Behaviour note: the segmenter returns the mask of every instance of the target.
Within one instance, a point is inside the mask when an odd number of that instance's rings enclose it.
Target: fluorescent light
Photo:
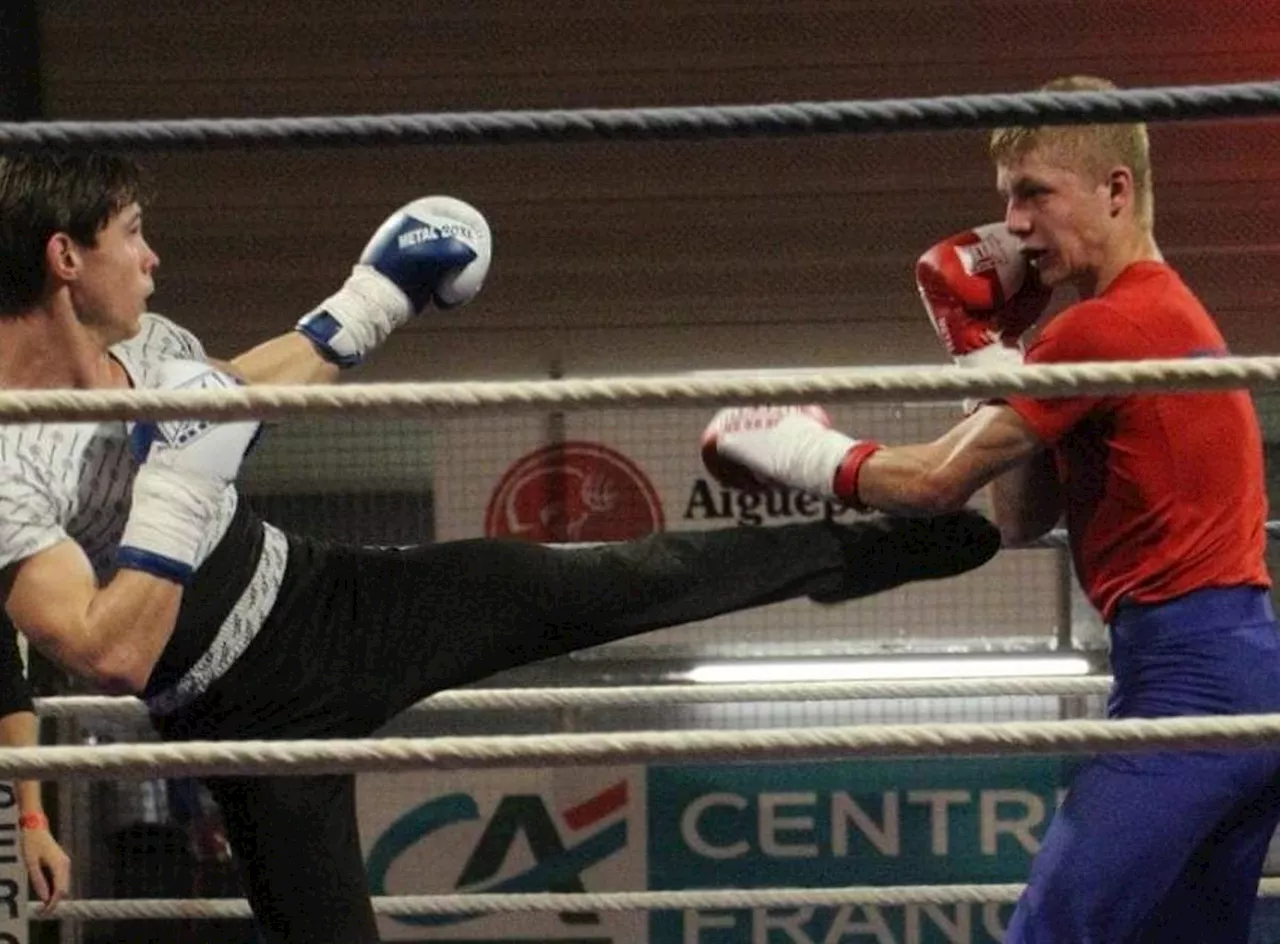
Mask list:
[[[689,681],[700,683],[784,682],[855,680],[977,678],[1021,676],[1031,677],[1087,675],[1090,670],[1090,663],[1081,656],[1029,656],[1000,658],[871,658],[859,660],[745,661],[714,663],[697,666],[684,673]]]

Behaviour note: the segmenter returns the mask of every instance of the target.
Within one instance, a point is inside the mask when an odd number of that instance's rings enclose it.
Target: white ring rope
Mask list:
[[[710,404],[731,400],[765,400],[780,403],[816,398],[869,401],[946,400],[1017,393],[1038,396],[1115,393],[1172,388],[1194,390],[1273,386],[1280,380],[1280,356],[1037,365],[1005,370],[982,370],[951,367],[894,369],[875,368],[763,377],[627,377],[519,382],[403,383],[241,387],[215,391],[103,390],[29,390],[0,392],[0,422],[84,421],[128,418],[149,419],[203,417],[232,418],[269,418],[301,414],[346,412],[354,408],[369,412],[411,414],[493,410],[503,411],[684,404]]]
[[[831,888],[718,889],[674,891],[376,896],[372,898],[375,914],[390,916],[544,912],[573,913],[649,910],[717,910],[815,907],[1015,903],[1025,886],[1018,883],[921,886],[862,886]],[[191,918],[248,918],[252,915],[244,899],[91,899],[62,902],[53,915],[30,914],[35,920],[79,920]],[[1264,878],[1259,882],[1259,897],[1280,897],[1280,879]]]
[[[1280,714],[1143,719],[809,727],[796,729],[668,731],[519,736],[201,742],[0,748],[0,778],[37,779],[83,775],[100,778],[122,775],[141,776],[352,773],[371,770],[470,769],[664,761],[770,761],[857,757],[1101,753],[1210,748],[1280,748]]]
[[[512,711],[651,707],[685,704],[720,704],[754,702],[828,701],[893,698],[1012,696],[1083,696],[1107,694],[1112,681],[1110,676],[1045,677],[875,680],[722,684],[677,684],[636,686],[464,689],[445,691],[422,700],[406,710],[406,714],[429,714],[447,711],[508,710]],[[44,717],[142,720],[148,716],[144,704],[130,696],[77,695],[35,698],[36,712]]]

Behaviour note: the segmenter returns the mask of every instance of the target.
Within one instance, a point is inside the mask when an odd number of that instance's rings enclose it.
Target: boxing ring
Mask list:
[[[1025,756],[1274,745],[1280,738],[1280,715],[1106,721],[1079,717],[1060,720],[834,725],[742,730],[635,731],[279,742],[70,745],[0,750],[0,778],[84,779],[260,773],[442,771],[642,763],[790,762],[831,759]],[[968,396],[1018,393],[1039,396],[1166,390],[1268,389],[1280,386],[1279,356],[1041,366],[1004,370],[878,368],[751,377],[647,376],[521,382],[352,384],[329,387],[255,387],[217,392],[53,391],[0,392],[0,422],[83,421],[128,418],[285,418],[331,414],[430,417],[533,414],[605,408],[704,407],[733,402],[952,403]],[[1280,81],[1242,84],[1100,92],[1043,93],[709,108],[511,112],[211,121],[57,122],[0,125],[0,147],[111,145],[137,151],[325,145],[569,142],[599,138],[633,140],[988,128],[1008,124],[1186,120],[1280,114]],[[1083,677],[917,679],[752,684],[581,686],[460,690],[442,693],[416,706],[410,714],[626,709],[677,705],[1039,696],[1068,699],[1105,696],[1111,680],[1093,674]],[[387,916],[538,912],[568,913],[700,909],[749,909],[899,905],[998,904],[1017,900],[1018,883],[748,888],[581,893],[374,895],[375,911]],[[250,914],[242,899],[69,899],[44,921],[244,918]],[[98,696],[66,696],[38,700],[37,711],[47,719],[136,722],[145,717],[138,701]],[[1055,531],[1034,546],[1062,551],[1065,536]],[[1280,897],[1280,879],[1265,879],[1258,893]],[[1280,532],[1280,521],[1266,526],[1272,541]]]
[[[0,749],[0,768],[13,777],[130,776],[139,772],[206,775],[245,772],[292,774],[431,769],[446,770],[525,766],[558,767],[626,761],[763,761],[890,757],[993,756],[1004,754],[1074,754],[1269,745],[1280,739],[1280,715],[1145,720],[918,724],[741,731],[624,732],[599,734],[204,743]],[[409,713],[664,705],[704,702],[752,702],[1023,695],[1085,696],[1106,693],[1110,679],[1095,677],[920,680],[705,686],[574,687],[556,690],[482,689],[445,692],[416,704]],[[1008,903],[1017,900],[1021,884],[980,884],[827,888],[780,888],[637,892],[375,896],[375,911],[387,916],[533,912],[598,912],[662,909],[719,909]],[[247,902],[222,899],[65,901],[51,920],[242,918],[249,917]],[[133,699],[102,696],[65,696],[38,700],[41,716],[142,718],[142,707]],[[1263,879],[1259,895],[1280,897],[1280,879]]]

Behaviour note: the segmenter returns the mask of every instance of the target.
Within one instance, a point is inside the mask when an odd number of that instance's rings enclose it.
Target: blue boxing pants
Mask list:
[[[1280,750],[1236,750],[1099,755],[1081,768],[1048,830],[1004,940],[1008,944],[1246,944],[1263,861],[1280,816]],[[1255,588],[1204,589],[1162,604],[1122,606],[1110,628],[1114,682],[1107,714],[1115,718],[1280,712],[1280,636],[1267,591]]]

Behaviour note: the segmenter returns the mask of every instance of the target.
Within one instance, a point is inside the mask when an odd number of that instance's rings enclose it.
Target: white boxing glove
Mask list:
[[[388,217],[368,242],[342,288],[301,319],[295,327],[311,341],[326,359],[344,368],[358,364],[396,328],[432,305],[443,310],[467,304],[481,289],[491,261],[492,239],[487,221],[475,207],[449,196],[427,196],[409,203]]]
[[[745,490],[755,490],[772,485],[791,487],[862,509],[857,492],[857,479],[863,463],[881,447],[876,441],[854,439],[833,429],[826,411],[815,405],[797,406],[757,406],[726,408],[717,412],[705,430],[702,439],[702,456],[705,468],[721,484]]]
[[[131,509],[117,554],[118,567],[140,570],[185,584],[194,570],[208,530],[215,521],[224,496],[237,475],[243,458],[256,442],[261,424],[256,421],[168,420],[133,424],[130,431],[131,448],[142,463],[134,480]],[[169,390],[216,390],[236,387],[239,381],[203,362],[173,359],[160,364],[153,377],[153,388]]]

